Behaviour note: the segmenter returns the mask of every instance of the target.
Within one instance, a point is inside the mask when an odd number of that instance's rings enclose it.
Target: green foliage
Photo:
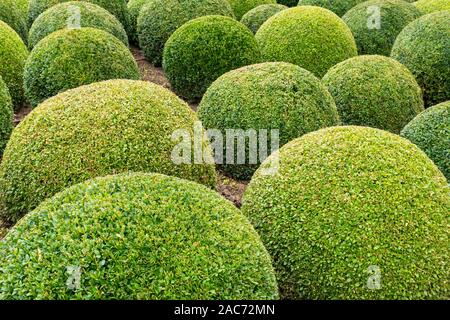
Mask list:
[[[349,59],[331,68],[322,80],[335,100],[338,111],[343,123],[350,125],[359,125],[373,127],[389,131],[398,134],[409,121],[424,110],[424,105],[422,92],[414,77],[408,69],[398,62],[388,57],[374,55],[372,56],[360,56]]]
[[[424,151],[435,163],[440,169],[446,177],[449,182],[450,180],[450,146],[449,142],[450,136],[450,100],[432,107],[421,113],[415,118],[402,130],[401,135],[408,139]]]
[[[245,14],[252,9],[260,5],[265,4],[274,4],[278,1],[274,0],[228,0],[234,12],[237,19],[241,20],[244,15]]]
[[[226,73],[214,82],[206,92],[199,106],[198,112],[199,117],[206,129],[219,129],[225,138],[227,129],[256,130],[257,134],[264,129],[268,129],[267,150],[270,155],[271,147],[270,130],[279,129],[280,146],[304,134],[324,127],[338,125],[339,119],[334,101],[324,85],[310,72],[292,64],[280,62],[253,65],[245,67]],[[246,144],[246,164],[238,165],[235,158],[234,164],[224,165],[220,167],[230,175],[239,179],[250,179],[253,174],[263,159],[259,159],[257,164],[250,164],[248,154],[250,147],[247,139]],[[224,143],[223,155],[226,155],[226,143]],[[260,147],[263,139],[258,140]]]
[[[8,89],[1,76],[0,77],[0,160],[2,155],[2,154],[13,128],[13,109],[11,97],[9,93]]]
[[[138,44],[137,23],[138,18],[141,10],[144,6],[146,4],[153,1],[154,0],[130,0],[127,5],[129,15],[130,23],[131,28],[130,41],[135,44]]]
[[[56,5],[47,10],[37,18],[30,29],[28,44],[30,48],[33,48],[37,43],[48,35],[58,30],[68,28],[68,21],[73,13],[73,8],[78,7],[80,10],[80,27],[90,27],[100,29],[109,32],[123,42],[128,47],[128,38],[126,32],[121,24],[116,17],[101,7],[87,2],[72,1]]]
[[[256,34],[256,39],[261,48],[264,61],[283,61],[296,64],[312,72],[317,76],[321,77],[326,73],[329,68],[342,61],[357,55],[357,50],[354,38],[350,30],[340,18],[328,10],[318,7],[302,6],[285,10],[272,17],[262,25]]]
[[[339,16],[343,16],[346,12],[358,4],[367,1],[365,0],[299,0],[298,3],[299,6],[317,6],[325,8],[334,12]]]
[[[87,84],[110,79],[139,79],[140,75],[136,62],[127,47],[119,40],[108,32],[92,28],[83,28],[79,29],[62,29],[51,34],[39,42],[32,51],[25,66],[24,79],[25,95],[34,107],[46,99],[66,90]]]
[[[99,178],[82,183],[66,190],[40,205],[36,210],[19,222],[0,244],[0,299],[73,299],[77,300],[106,299],[272,299],[278,298],[277,284],[269,255],[248,220],[230,203],[211,190],[192,182],[162,175],[137,173]],[[67,270],[71,265],[81,272],[80,281],[70,283],[71,275]],[[76,284],[72,289],[68,284]]]
[[[450,209],[449,187],[445,178],[429,158],[412,143],[396,135],[381,130],[362,127],[333,127],[308,134],[289,143],[269,158],[255,174],[244,196],[243,211],[251,220],[273,259],[282,298],[307,299],[446,299],[450,296],[448,281],[450,274],[448,241],[449,237],[448,216]],[[278,155],[280,160],[279,172],[274,175],[262,175],[262,170]],[[375,291],[377,269],[381,277],[380,288]]]
[[[283,10],[287,9],[287,7],[283,5],[277,4],[268,4],[266,5],[261,5],[256,7],[249,11],[242,17],[241,22],[242,23],[255,33],[257,32],[261,25],[271,17],[277,13]]]
[[[139,42],[144,54],[149,61],[156,65],[161,65],[164,46],[168,39],[177,29],[190,20],[203,16],[210,15],[220,15],[234,17],[233,12],[229,4],[226,0],[150,0],[141,10],[137,24]]]
[[[122,0],[83,0],[97,5],[105,9],[115,16],[122,24],[127,32],[131,30],[126,1]],[[57,4],[74,0],[30,0],[28,22],[30,27],[39,15],[48,9]]]
[[[16,3],[17,0],[0,0],[0,20],[6,23],[18,33],[25,43],[27,39],[28,28],[26,22],[26,18],[23,14],[20,8]]]
[[[178,129],[187,130],[193,137],[194,124],[197,118],[194,112],[181,100],[168,90],[148,82],[125,80],[111,80],[81,87],[65,92],[47,100],[34,109],[14,130],[0,166],[0,217],[15,221],[34,208],[45,199],[76,183],[95,177],[129,171],[141,172],[157,172],[197,181],[211,187],[215,186],[215,171],[213,165],[196,165],[186,164],[176,165],[172,160],[172,152],[179,141],[172,141],[172,133]],[[205,140],[204,151],[209,151]]]
[[[446,0],[420,0],[413,3],[419,10],[425,14],[446,10],[450,10],[450,1]]]
[[[358,48],[359,54],[379,54],[389,56],[393,45],[397,36],[404,28],[408,24],[421,16],[421,12],[413,5],[402,0],[370,0],[356,6],[346,13],[342,18],[351,30],[355,38]],[[374,6],[380,9],[379,19],[380,25],[376,26],[375,21],[371,28],[368,27],[368,19],[374,13],[369,10]]]
[[[450,99],[450,35],[449,20],[450,22],[450,11],[443,11],[423,16],[407,25],[399,35],[396,40],[392,50],[391,57],[398,60],[408,68],[413,73],[424,92],[424,100],[427,107]]]
[[[277,0],[277,3],[290,7],[296,6],[298,4],[298,0]]]
[[[14,108],[19,109],[22,105],[24,101],[23,78],[23,71],[26,60],[28,56],[28,52],[27,48],[22,40],[16,32],[4,22],[0,20],[0,75],[7,86],[13,102]]]
[[[253,64],[260,61],[260,51],[251,31],[242,24],[229,17],[219,16],[206,16],[189,21],[174,32],[165,45],[163,56],[163,68],[174,90],[182,96],[192,100],[201,97],[213,81],[225,73],[243,66]]]

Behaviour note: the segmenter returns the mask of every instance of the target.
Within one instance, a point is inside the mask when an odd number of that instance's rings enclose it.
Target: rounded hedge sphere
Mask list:
[[[326,0],[299,0],[298,3],[299,6],[317,6],[325,8],[334,12],[335,13],[339,16],[343,16],[346,12],[358,4],[367,1],[365,0],[338,0],[334,1]]]
[[[131,0],[127,3],[127,7],[129,15],[130,25],[131,29],[130,40],[133,43],[138,44],[137,23],[138,17],[142,8],[143,8],[145,4],[152,2],[154,0]]]
[[[450,1],[446,0],[421,0],[414,2],[414,4],[419,10],[425,14],[441,11],[448,10],[450,10]]]
[[[192,182],[158,174],[137,173],[97,178],[74,186],[46,201],[16,225],[0,244],[0,266],[4,271],[0,277],[0,299],[100,300],[107,299],[129,300],[202,299],[278,299],[277,285],[270,258],[259,237],[245,216],[229,202],[211,190]],[[75,279],[77,271],[81,275],[79,283]]]
[[[79,8],[80,16],[81,17],[80,21],[73,21],[81,24],[78,26],[73,26],[73,28],[80,27],[90,27],[99,29],[111,33],[128,47],[128,37],[122,25],[117,19],[117,18],[103,8],[93,4],[81,1],[73,1],[69,2],[63,3],[54,6],[44,12],[36,19],[31,28],[29,34],[28,44],[30,48],[33,48],[37,43],[48,35],[58,30],[68,28],[68,22],[73,13],[75,8]]]
[[[16,110],[20,108],[24,102],[23,77],[23,72],[25,63],[28,56],[28,52],[27,48],[17,33],[3,21],[0,21],[0,75],[7,86],[12,99],[13,105]]]
[[[316,76],[321,77],[326,73],[329,68],[342,61],[357,55],[357,50],[354,38],[350,30],[340,18],[330,11],[322,8],[309,6],[302,6],[285,10],[272,17],[263,24],[256,34],[256,39],[260,46],[264,61],[283,61],[296,64],[314,73]]]
[[[21,38],[25,41],[27,40],[28,28],[25,18],[22,13],[21,9],[17,6],[16,1],[18,0],[0,0],[0,20],[6,23],[18,33]]]
[[[12,131],[13,127],[13,109],[11,97],[9,93],[8,89],[1,76],[0,77],[0,159],[1,161],[2,154],[5,147]]]
[[[359,125],[373,127],[389,131],[398,134],[408,122],[424,110],[424,105],[422,92],[414,77],[408,69],[394,59],[382,56],[372,55],[374,56],[360,56],[346,60],[330,69],[322,80],[335,100],[338,111],[343,123],[349,125]]]
[[[353,8],[345,14],[342,18],[351,30],[355,38],[358,48],[359,54],[377,54],[389,56],[393,45],[397,36],[404,28],[408,24],[422,15],[420,11],[413,5],[402,0],[371,0],[358,5]],[[377,26],[377,20],[368,20],[375,12],[370,11],[372,7],[376,7],[379,14],[379,23]]]
[[[450,100],[432,107],[421,113],[415,118],[402,130],[401,135],[415,144],[425,152],[435,163],[440,169],[450,183],[450,146],[449,142],[450,132]]]
[[[445,178],[429,158],[417,147],[405,139],[385,131],[363,127],[333,127],[314,132],[292,141],[270,157],[255,174],[245,193],[242,211],[250,218],[273,259],[282,298],[293,299],[444,299],[448,296],[448,287],[444,279],[449,279],[448,242],[448,214],[450,206],[449,189]],[[279,157],[280,166],[276,175],[260,174],[274,157]],[[381,283],[377,283],[377,275],[381,275]]]
[[[140,47],[141,47],[146,58],[152,63],[158,66],[161,65],[164,46],[168,39],[177,29],[190,20],[203,16],[210,15],[219,15],[235,17],[229,3],[225,0],[151,0],[146,3],[141,10],[138,18],[137,27]]]
[[[105,9],[115,16],[122,24],[127,32],[130,28],[130,24],[126,1],[122,0],[83,0],[83,1],[92,3],[97,5]],[[69,0],[30,0],[28,18],[28,24],[31,26],[38,16],[45,11],[55,5],[61,3],[71,1]]]
[[[3,161],[0,167],[0,216],[13,222],[33,209],[43,200],[72,185],[90,178],[128,171],[143,172],[156,172],[181,177],[204,184],[212,188],[215,184],[215,169],[213,164],[176,163],[173,153],[181,143],[176,139],[172,139],[173,132],[181,132],[190,135],[189,147],[194,136],[193,132],[197,117],[189,106],[168,90],[148,82],[125,80],[111,80],[80,87],[66,92],[47,100],[30,113],[16,128],[5,151]],[[206,139],[203,144],[203,154],[211,156]]]
[[[25,95],[34,107],[46,99],[66,90],[87,84],[110,79],[140,79],[139,69],[131,53],[123,43],[111,34],[102,30],[91,28],[83,28],[79,29],[65,29],[54,32],[39,42],[32,51],[25,66],[24,79]]]
[[[249,28],[254,33],[256,33],[262,24],[275,14],[283,10],[287,9],[287,7],[283,5],[277,4],[268,4],[266,5],[261,5],[249,11],[242,17],[241,22]]]
[[[234,12],[237,19],[241,20],[244,15],[245,14],[252,9],[260,5],[267,4],[274,4],[278,2],[275,0],[228,0]]]
[[[424,92],[425,105],[428,107],[444,101],[450,100],[450,29],[447,22],[450,21],[450,11],[442,11],[435,13],[423,16],[407,25],[399,35],[394,44],[391,55],[395,59],[399,61],[407,67],[413,73]]]
[[[225,73],[243,66],[254,64],[260,61],[260,50],[251,31],[242,24],[229,17],[219,16],[206,16],[189,21],[174,32],[165,45],[163,57],[163,68],[174,90],[180,95],[190,100],[201,98],[213,81]]]
[[[339,118],[334,101],[324,85],[311,73],[295,65],[282,62],[275,62],[249,66],[228,72],[215,81],[207,91],[199,106],[198,113],[205,129],[218,130],[228,139],[227,133],[230,129],[247,131],[255,130],[257,134],[261,134],[262,130],[267,130],[267,136],[258,136],[258,150],[251,151],[251,145],[247,139],[245,144],[246,158],[244,164],[238,164],[237,153],[234,158],[228,159],[226,155],[229,147],[225,142],[222,149],[214,151],[223,157],[221,168],[229,175],[236,178],[245,180],[250,179],[254,172],[262,161],[275,150],[272,150],[272,130],[278,130],[279,147],[306,133],[322,128],[339,124]],[[259,153],[264,150],[262,145],[266,146],[265,157]],[[254,160],[249,152],[253,152]]]

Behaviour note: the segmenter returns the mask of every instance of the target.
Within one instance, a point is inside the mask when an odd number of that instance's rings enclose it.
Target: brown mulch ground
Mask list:
[[[132,46],[131,51],[139,67],[141,74],[141,79],[147,81],[153,82],[171,90],[171,87],[169,82],[165,76],[162,68],[155,67],[147,61],[140,50]],[[247,182],[237,181],[220,173],[219,172],[218,179],[217,190],[226,198],[232,202],[238,207],[240,207],[243,194],[247,185]],[[32,110],[31,106],[27,105],[17,111],[14,117],[14,125],[16,125]],[[0,239],[2,239],[6,232],[9,226],[0,220]],[[197,103],[189,103],[190,106],[195,112],[198,105]]]

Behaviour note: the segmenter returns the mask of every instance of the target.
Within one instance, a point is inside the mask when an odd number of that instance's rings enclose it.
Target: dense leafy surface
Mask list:
[[[24,101],[23,78],[23,71],[26,60],[28,56],[28,52],[27,48],[17,33],[3,21],[0,21],[0,76],[2,77],[8,88],[13,102],[14,108],[17,109],[22,105]]]
[[[116,17],[101,7],[90,3],[77,1],[71,1],[54,6],[47,10],[37,18],[30,29],[28,43],[29,47],[32,48],[41,40],[51,33],[68,27],[68,22],[75,9],[73,8],[79,8],[80,16],[80,27],[90,27],[100,29],[108,32],[115,36],[127,46],[128,46],[128,37],[122,25],[117,19]]]
[[[445,299],[449,296],[448,280],[450,275],[448,253],[450,197],[449,188],[445,178],[428,157],[414,145],[405,139],[382,130],[360,127],[334,127],[308,134],[286,145],[270,157],[255,174],[244,196],[243,211],[255,226],[273,259],[283,298],[336,299]],[[280,156],[280,168],[276,175],[262,175],[264,168],[276,156]],[[371,291],[367,284],[376,285],[370,278],[379,270],[381,277],[381,289]]]
[[[384,56],[368,55],[349,59],[335,66],[324,76],[323,81],[334,99],[343,124],[368,126],[390,131],[398,134],[408,122],[412,120],[415,116],[424,110],[424,104],[421,90],[414,77],[408,69],[395,60]]]
[[[6,237],[0,245],[0,298],[29,299],[274,299],[278,297],[277,287],[270,259],[258,236],[246,218],[230,203],[211,190],[197,184],[176,178],[155,174],[127,174],[92,180],[72,187],[39,206],[35,211],[21,221]],[[72,291],[68,286],[71,274],[67,272],[68,267],[79,268],[81,275],[79,285]]]
[[[15,0],[0,0],[0,20],[6,23],[16,31],[25,42],[27,38],[28,29],[27,25],[26,18],[20,8],[16,5]]]
[[[366,0],[299,0],[298,3],[299,6],[309,5],[314,6],[319,6],[325,8],[334,12],[339,16],[343,16],[345,13],[356,5],[365,1]]]
[[[351,30],[355,38],[358,48],[359,54],[379,54],[389,56],[393,45],[398,34],[402,31],[405,26],[422,15],[420,11],[413,5],[402,0],[370,0],[356,6],[346,13],[342,18]],[[376,13],[370,11],[374,6],[379,12],[379,17],[369,20],[370,16]]]
[[[431,107],[412,120],[403,130],[400,134],[418,146],[432,159],[445,175],[448,181],[450,181],[450,145],[449,141],[450,137],[450,101],[448,101],[432,107]]]
[[[261,5],[249,11],[242,17],[241,22],[242,23],[255,33],[256,33],[262,24],[266,21],[272,16],[281,11],[287,9],[287,7],[283,5],[277,4],[268,4],[264,5]]]
[[[357,55],[357,50],[354,38],[350,30],[340,18],[330,11],[322,8],[309,6],[302,6],[282,11],[269,19],[262,25],[256,34],[256,39],[261,48],[264,61],[283,61],[296,64],[312,72],[317,76],[321,77],[326,73],[329,68],[342,61]]]
[[[219,129],[225,138],[228,129],[256,130],[257,134],[261,134],[264,129],[268,130],[266,139],[262,135],[258,140],[260,152],[267,141],[267,157],[271,152],[271,130],[275,129],[279,130],[279,144],[282,145],[304,134],[324,127],[338,125],[339,119],[334,101],[324,85],[311,73],[297,66],[282,62],[266,63],[244,67],[227,73],[213,83],[204,96],[199,106],[199,117],[206,129]],[[245,164],[239,165],[236,158],[233,164],[221,166],[229,175],[242,179],[250,179],[260,163],[261,156],[257,163],[250,164],[250,159],[248,155],[250,149],[248,139],[246,145],[246,159]],[[223,156],[228,146],[224,143]],[[258,155],[255,149],[252,154]],[[217,150],[220,154],[223,150]]]
[[[110,79],[139,79],[140,75],[136,62],[127,47],[119,40],[108,32],[92,28],[83,28],[79,29],[62,29],[51,34],[38,43],[32,51],[25,66],[24,79],[25,95],[34,107],[46,99],[66,90],[87,84]]]
[[[12,122],[13,118],[13,109],[11,97],[9,93],[8,89],[6,85],[0,75],[0,160],[6,144],[10,136],[13,126]]]
[[[240,20],[243,16],[245,14],[250,10],[260,5],[265,4],[275,4],[277,0],[228,0],[232,8],[233,9],[237,19]]]
[[[229,3],[225,0],[151,0],[142,8],[138,18],[137,27],[140,47],[141,47],[146,58],[151,62],[157,65],[161,65],[164,46],[166,42],[173,33],[186,22],[195,18],[208,15],[219,15],[235,17]]]
[[[420,10],[424,13],[431,13],[439,11],[448,10],[450,10],[450,1],[446,0],[420,0],[415,2],[414,1],[414,5]]]
[[[431,106],[438,103],[450,100],[450,30],[449,26],[450,16],[450,11],[443,11],[424,16],[410,23],[399,35],[396,40],[392,50],[391,56],[399,61],[412,71],[418,82],[424,91],[424,97],[426,106]]]
[[[186,98],[192,100],[201,97],[214,80],[228,71],[247,65],[253,64],[260,61],[260,51],[251,31],[242,24],[228,17],[220,16],[205,16],[190,21],[178,29],[172,35],[166,43],[163,56],[163,67],[172,86],[177,93]]]
[[[213,165],[177,165],[171,161],[172,150],[178,142],[171,139],[174,129],[184,129],[193,136],[194,124],[197,118],[190,108],[171,92],[157,85],[147,82],[124,80],[111,80],[74,89],[47,100],[30,113],[13,132],[0,167],[0,216],[13,221],[34,208],[42,201],[69,186],[90,178],[129,171],[157,172],[197,181],[212,187],[215,186],[215,171]]]

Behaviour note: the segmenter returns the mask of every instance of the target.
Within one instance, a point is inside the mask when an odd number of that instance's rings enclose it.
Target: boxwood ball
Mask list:
[[[252,9],[260,5],[265,4],[274,4],[278,1],[274,0],[228,0],[234,12],[237,19],[241,20],[244,14],[245,14]]]
[[[385,131],[363,127],[333,127],[310,133],[287,144],[269,158],[255,174],[245,193],[242,210],[251,220],[273,259],[282,298],[305,299],[448,299],[449,289],[446,279],[450,277],[448,239],[449,235],[448,218],[450,203],[449,187],[445,178],[432,161],[417,147],[407,140]],[[280,157],[280,166],[276,175],[266,175],[260,174],[273,157]]]
[[[121,41],[106,31],[93,28],[81,28],[79,29],[62,29],[51,34],[39,42],[32,51],[25,65],[24,78],[24,85],[26,96],[34,107],[46,99],[66,90],[87,84],[110,79],[140,79],[138,67],[130,51]]]
[[[402,0],[370,0],[362,3],[354,7],[345,14],[342,18],[351,30],[355,38],[358,48],[359,54],[377,54],[389,56],[393,45],[398,34],[402,31],[405,26],[422,15],[420,11],[413,5]],[[371,15],[379,12],[379,20],[376,19],[370,20]],[[371,11],[371,7],[376,7],[377,11]]]
[[[0,299],[50,299],[66,300],[119,299],[124,300],[141,299],[145,300],[180,299],[276,299],[278,295],[275,277],[269,255],[248,220],[229,202],[211,190],[192,182],[158,174],[137,173],[98,178],[74,186],[46,201],[29,215],[19,222],[0,244],[0,267],[3,271],[0,275]]]
[[[0,75],[7,86],[12,99],[13,105],[16,110],[20,108],[24,102],[23,75],[24,66],[29,53],[24,43],[20,37],[12,28],[2,21],[0,19]]]
[[[261,5],[256,7],[249,11],[242,17],[241,22],[242,23],[255,33],[257,32],[261,25],[271,17],[277,13],[283,10],[287,9],[287,7],[283,5],[277,4],[267,4],[265,5]]]
[[[27,22],[26,21],[26,17],[24,17],[20,7],[17,5],[16,0],[0,0],[0,20],[6,23],[17,32],[22,39],[26,42],[27,38],[28,30]]]
[[[329,0],[299,0],[298,3],[299,6],[317,6],[325,8],[332,11],[338,15],[338,16],[342,16],[349,10],[358,4],[363,2],[367,0],[339,0],[335,1]]]
[[[234,15],[229,3],[225,0],[150,0],[142,8],[138,17],[137,28],[139,44],[142,49],[145,56],[150,62],[156,65],[161,65],[164,46],[171,35],[180,27],[185,23],[195,18],[207,15],[219,15],[228,16],[234,18]]]
[[[97,5],[107,10],[112,14],[120,21],[127,32],[130,30],[130,24],[126,1],[122,0],[83,0]],[[30,0],[28,18],[28,23],[30,27],[39,15],[48,9],[57,4],[70,1],[71,0]]]
[[[41,40],[50,34],[61,29],[68,28],[68,21],[73,13],[74,8],[79,8],[80,16],[80,27],[90,27],[100,29],[110,33],[128,46],[128,38],[126,32],[121,24],[116,17],[103,8],[91,3],[80,1],[72,1],[56,5],[48,9],[37,18],[30,29],[28,44],[31,49]]]
[[[125,80],[111,80],[80,87],[63,93],[47,100],[31,112],[16,128],[5,151],[3,161],[0,166],[0,217],[14,221],[33,209],[42,201],[67,187],[94,177],[129,171],[154,172],[172,175],[202,183],[212,188],[215,186],[215,170],[213,164],[177,164],[172,155],[174,148],[179,145],[179,141],[171,138],[176,129],[185,132],[193,139],[194,123],[199,120],[189,106],[168,90],[148,82]],[[205,140],[203,146],[203,153],[210,156],[210,150]]]
[[[427,15],[415,20],[406,26],[398,36],[392,49],[391,56],[402,63],[413,73],[424,92],[425,103],[427,107],[446,101],[450,99],[450,30],[448,22],[450,21],[450,11],[442,11]]]
[[[260,62],[260,51],[252,32],[240,22],[228,17],[214,15],[201,17],[188,22],[175,31],[166,43],[163,55],[163,68],[174,90],[180,95],[190,100],[200,99],[212,82],[225,73],[240,67]]]
[[[425,14],[441,11],[446,10],[450,10],[450,1],[446,0],[420,0],[413,3],[419,10]]]
[[[338,111],[343,123],[350,125],[359,125],[373,127],[389,131],[398,134],[409,121],[425,109],[421,89],[410,71],[396,60],[387,57],[375,55],[368,55],[355,57],[342,62],[330,69],[322,80],[335,100]]]
[[[449,142],[450,134],[450,100],[432,107],[423,112],[416,117],[402,130],[401,135],[415,144],[425,152],[436,164],[444,174],[450,183],[450,146]]]
[[[268,19],[260,28],[256,34],[256,39],[260,46],[264,61],[283,61],[296,64],[314,73],[316,76],[321,77],[326,73],[329,68],[342,61],[357,55],[357,50],[354,38],[350,30],[340,18],[330,11],[322,8],[310,6],[301,6],[285,10]]]
[[[224,142],[223,149],[215,150],[224,157],[221,167],[227,174],[236,178],[245,180],[250,179],[261,162],[265,160],[258,152],[263,151],[262,146],[267,145],[266,156],[270,155],[272,142],[271,134],[273,130],[278,130],[280,146],[306,133],[322,128],[339,124],[339,118],[334,101],[324,85],[310,72],[295,65],[283,62],[265,63],[248,66],[228,72],[215,81],[206,92],[199,106],[198,112],[199,117],[206,129],[219,130],[225,138],[229,129],[248,131],[253,129],[258,135],[258,149],[253,151],[253,155],[257,155],[257,162],[253,161],[249,155],[251,148],[250,142],[246,139],[246,159],[245,164],[239,164],[236,158],[226,159],[227,148],[232,148]],[[259,135],[266,129],[267,135]]]
[[[0,159],[1,161],[2,154],[13,128],[13,111],[12,100],[7,87],[0,75]]]

